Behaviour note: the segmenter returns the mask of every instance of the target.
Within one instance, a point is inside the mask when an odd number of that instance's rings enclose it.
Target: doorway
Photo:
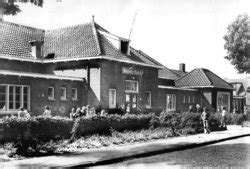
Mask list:
[[[136,93],[126,93],[126,97],[125,101],[126,99],[126,105],[125,103],[126,107],[126,112],[129,113],[133,111],[137,110],[138,102],[138,98]]]

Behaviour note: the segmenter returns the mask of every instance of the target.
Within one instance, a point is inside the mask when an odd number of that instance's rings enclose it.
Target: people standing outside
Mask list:
[[[74,107],[71,109],[70,115],[69,113],[70,119],[74,119],[75,117],[74,118],[76,111]]]
[[[18,118],[25,118],[25,112],[23,107],[20,107],[20,110],[18,112]]]
[[[227,112],[226,107],[223,107],[221,113],[221,123],[220,127],[226,128],[226,118]]]
[[[204,106],[203,111],[201,115],[201,118],[203,122],[204,132],[205,134],[209,134],[210,133],[209,124],[209,113],[207,112],[207,108],[205,107]]]
[[[51,111],[49,107],[49,106],[46,105],[45,108],[45,110],[43,114],[44,117],[51,117]]]
[[[189,109],[188,112],[190,113],[194,113],[193,105],[189,105]]]
[[[196,113],[202,113],[203,111],[200,105],[198,103],[196,106]]]

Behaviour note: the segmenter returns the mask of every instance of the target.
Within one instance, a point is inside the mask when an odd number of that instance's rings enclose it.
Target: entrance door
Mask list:
[[[138,107],[137,102],[137,94],[133,93],[126,93],[126,112],[129,113],[129,112],[137,110],[137,105]]]

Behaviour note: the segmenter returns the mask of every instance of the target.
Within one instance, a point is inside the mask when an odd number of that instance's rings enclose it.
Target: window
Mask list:
[[[138,93],[138,82],[136,81],[129,80],[125,80],[125,91],[127,92],[131,92]]]
[[[67,98],[67,92],[66,87],[61,87],[60,92],[60,99],[62,100],[66,100]]]
[[[77,88],[72,88],[72,100],[77,100],[78,98]]]
[[[166,97],[166,110],[169,111],[175,111],[176,109],[176,98],[175,94],[167,94]]]
[[[50,100],[54,100],[55,99],[54,94],[54,87],[50,86],[49,88],[48,86],[48,99]]]
[[[30,44],[31,45],[31,49],[30,53],[32,57],[37,58],[37,42],[35,41],[31,41]]]
[[[188,103],[191,103],[191,97],[192,96],[188,95]]]
[[[18,110],[21,106],[22,107],[25,109],[29,109],[30,107],[30,90],[29,86],[19,85],[0,85],[0,111]]]
[[[227,92],[218,92],[217,95],[217,110],[218,108],[223,109],[221,108],[226,107],[226,108],[229,112],[230,108],[230,94]]]
[[[193,96],[193,98],[192,102],[195,103],[195,96]]]
[[[126,54],[128,54],[129,50],[129,41],[120,40],[120,49],[121,53]]]
[[[109,89],[109,108],[115,108],[116,106],[116,89]]]
[[[186,103],[186,97],[187,96],[183,95],[183,103]]]
[[[146,108],[151,108],[152,107],[151,102],[151,92],[150,91],[146,91]]]

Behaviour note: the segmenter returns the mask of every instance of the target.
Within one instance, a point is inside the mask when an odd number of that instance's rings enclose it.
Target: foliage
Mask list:
[[[47,117],[37,116],[39,117],[34,117],[27,119],[20,119],[16,117],[5,119],[4,120],[2,124],[3,130],[3,137],[2,141],[11,141],[24,140],[28,140],[32,138],[35,139],[47,141],[51,139],[65,138],[69,138],[70,136],[70,132],[72,128],[73,124],[73,121],[68,118],[58,117]]]
[[[132,130],[136,130],[150,127],[150,121],[154,115],[152,114],[145,114],[147,115],[141,114],[136,114],[138,115],[132,114],[126,114],[122,116],[117,114],[112,114],[114,115],[102,116],[83,117],[81,118],[76,120],[72,130],[72,139],[78,138],[78,137],[87,135],[109,133],[110,129],[116,130],[117,131]]]
[[[249,60],[249,56],[247,56],[247,31],[247,25],[248,15],[244,14],[238,16],[234,22],[228,25],[226,35],[225,34],[224,39],[226,42],[224,46],[224,47],[227,51],[227,56],[224,57],[228,60],[232,62],[231,63],[239,73],[249,72],[249,68],[250,64]]]
[[[20,12],[21,12],[20,7],[19,9],[19,5],[15,4],[18,2],[25,3],[29,2],[34,5],[41,7],[43,6],[44,1],[42,0],[29,0],[31,1],[25,0],[0,0],[0,6],[3,7],[4,11],[4,14],[7,15],[15,15]]]

